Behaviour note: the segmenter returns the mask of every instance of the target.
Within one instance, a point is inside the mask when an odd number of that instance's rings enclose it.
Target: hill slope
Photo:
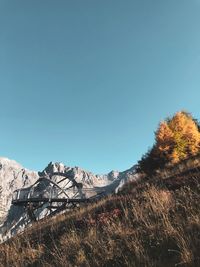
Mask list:
[[[200,266],[200,259],[199,255],[200,247],[200,170],[196,167],[193,169],[177,173],[173,176],[174,171],[170,170],[172,175],[167,178],[161,176],[150,179],[146,176],[142,181],[126,184],[123,191],[118,196],[111,196],[95,204],[92,204],[75,211],[70,214],[63,214],[49,220],[45,220],[35,224],[32,228],[28,229],[22,234],[8,241],[0,246],[0,266],[7,266],[94,266],[149,266],[153,267],[160,266],[164,267],[177,266],[190,266],[195,267]]]

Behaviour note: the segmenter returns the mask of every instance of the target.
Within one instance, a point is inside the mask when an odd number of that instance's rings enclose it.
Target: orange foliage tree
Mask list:
[[[200,137],[199,126],[196,120],[188,113],[184,111],[180,111],[175,114],[172,118],[168,118],[164,121],[160,123],[158,128],[155,134],[155,143],[153,147],[142,159],[139,163],[140,167],[157,168],[161,167],[169,162],[173,163],[177,163],[191,156],[197,155],[200,151]]]

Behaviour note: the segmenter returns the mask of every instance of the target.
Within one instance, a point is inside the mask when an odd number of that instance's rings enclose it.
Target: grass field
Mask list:
[[[73,211],[71,214],[67,213],[57,216],[48,220],[44,220],[36,223],[22,234],[16,236],[5,243],[0,245],[0,266],[10,266],[14,267],[33,266],[69,266],[73,267],[78,266],[84,267],[85,266],[111,266],[115,267],[128,266],[150,266],[154,267],[159,266],[165,267],[176,266],[187,266],[196,267],[200,266],[200,173],[199,169],[195,167],[195,169],[187,170],[185,169],[176,173],[171,171],[172,175],[168,178],[143,179],[137,183],[128,183],[120,194],[113,196]]]

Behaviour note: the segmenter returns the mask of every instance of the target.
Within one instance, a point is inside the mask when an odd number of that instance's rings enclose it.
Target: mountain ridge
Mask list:
[[[112,171],[107,174],[102,175],[94,174],[81,168],[76,166],[74,167],[65,166],[62,162],[51,162],[45,167],[43,171],[35,171],[29,170],[25,168],[20,164],[14,160],[9,159],[1,157],[0,160],[0,200],[1,198],[0,207],[0,236],[2,240],[15,234],[21,230],[25,227],[26,222],[22,220],[23,215],[24,211],[22,207],[18,207],[11,205],[12,197],[13,193],[16,189],[20,189],[28,187],[35,183],[40,177],[46,174],[51,174],[55,172],[59,172],[72,175],[77,182],[82,183],[84,188],[103,188],[107,194],[116,193],[120,188],[126,181],[134,178],[136,174],[134,166],[124,172]]]

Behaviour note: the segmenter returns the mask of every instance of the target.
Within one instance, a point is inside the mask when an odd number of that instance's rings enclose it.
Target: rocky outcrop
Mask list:
[[[9,210],[11,205],[12,196],[14,191],[19,188],[24,188],[29,186],[35,182],[38,178],[39,177],[37,172],[31,171],[28,170],[24,168],[19,164],[16,161],[5,158],[0,158],[0,225],[2,225],[5,221]]]

